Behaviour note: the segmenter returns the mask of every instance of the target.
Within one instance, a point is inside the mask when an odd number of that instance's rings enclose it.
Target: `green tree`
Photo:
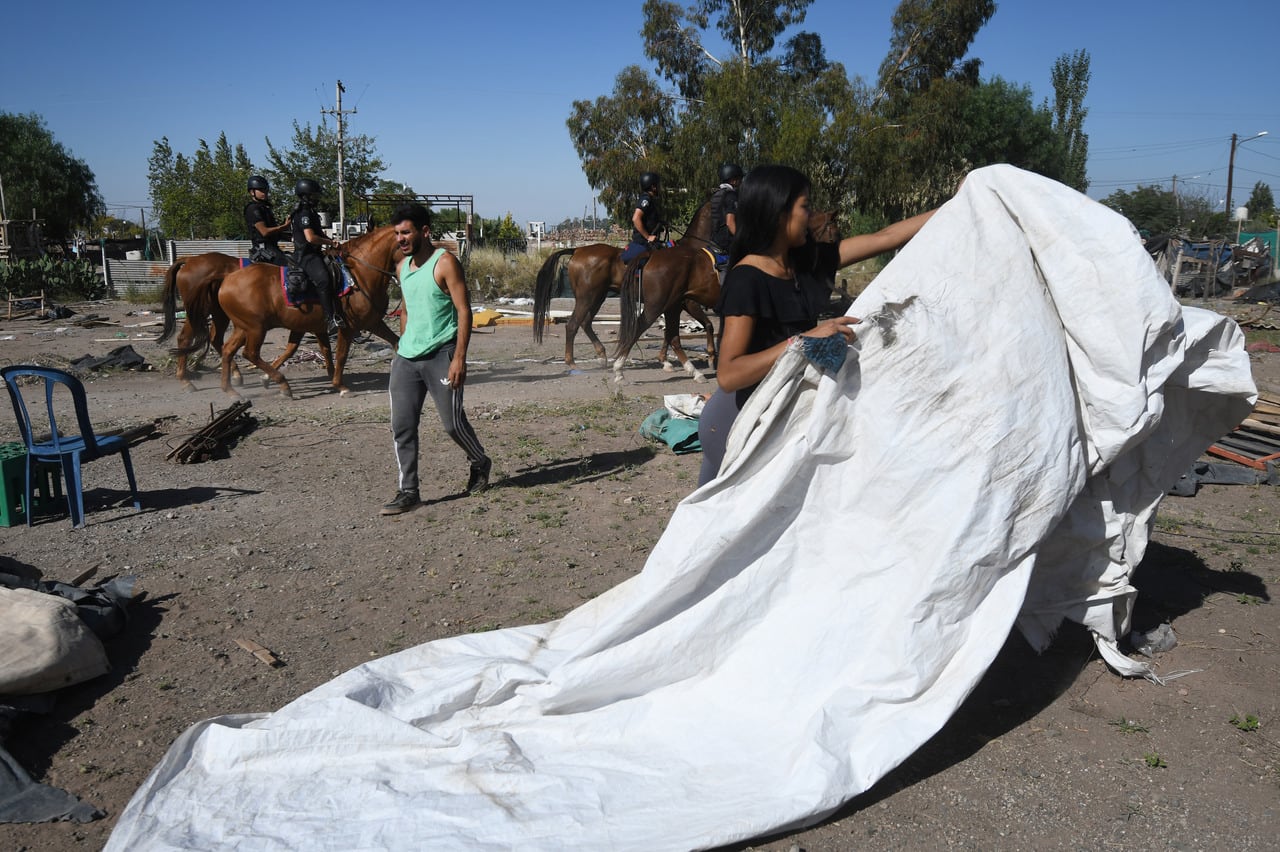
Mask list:
[[[44,221],[44,236],[66,246],[76,229],[88,227],[105,209],[94,174],[84,161],[73,156],[50,132],[39,115],[0,112],[0,184],[3,188],[6,214],[14,218],[26,218],[34,210],[36,216]]]
[[[102,237],[110,239],[142,237],[143,233],[142,226],[136,222],[104,214],[96,217],[87,230],[88,234],[91,239]]]
[[[646,0],[643,7],[644,23],[641,33],[645,46],[646,55],[656,63],[660,75],[676,86],[683,97],[694,100],[701,96],[704,74],[710,69],[723,67],[724,63],[705,47],[702,33],[714,22],[719,35],[732,47],[739,68],[745,71],[773,49],[777,38],[788,26],[801,23],[812,0],[697,0],[686,10],[667,0]],[[804,45],[812,47],[817,36],[808,33],[809,39]]]
[[[242,145],[231,146],[223,131],[212,147],[202,138],[191,156],[174,152],[167,136],[154,143],[148,173],[152,206],[163,232],[175,237],[197,239],[247,238],[242,210],[248,199],[245,185],[255,170]]]
[[[1273,194],[1269,185],[1260,181],[1255,184],[1246,204],[1252,222],[1259,226],[1274,228],[1276,223],[1277,213]]]
[[[612,95],[599,97],[594,101],[575,101],[567,125],[588,181],[612,216],[621,221],[629,218],[638,188],[638,177],[641,172],[649,170],[665,174],[671,186],[671,133],[675,123],[674,103],[660,90],[656,81],[637,65],[625,67],[617,77]]]
[[[996,8],[995,0],[902,0],[892,18],[892,31],[889,52],[879,69],[878,98],[907,107],[911,96],[926,91],[938,80],[950,78],[974,84],[978,79],[981,60],[964,58],[977,33],[990,19]]]
[[[1149,186],[1139,185],[1134,191],[1117,191],[1101,200],[1102,204],[1124,215],[1141,232],[1153,235],[1177,233],[1181,216],[1178,199],[1172,192],[1153,185]]]
[[[334,215],[338,214],[338,139],[336,130],[323,121],[313,129],[309,123],[302,126],[295,120],[293,124],[293,138],[290,148],[280,149],[266,138],[268,167],[265,174],[283,197],[292,197],[295,184],[301,178],[307,177],[318,181],[323,189],[318,210]],[[377,154],[375,141],[367,135],[350,136],[343,133],[343,175],[345,186],[345,199],[349,209],[354,209],[354,202],[360,196],[370,193],[378,184],[379,176],[387,167]]]
[[[1051,77],[1054,90],[1054,130],[1062,139],[1065,149],[1065,168],[1061,181],[1083,193],[1088,187],[1086,166],[1088,150],[1088,136],[1083,129],[1088,110],[1083,105],[1090,78],[1090,56],[1087,51],[1079,50],[1071,54],[1059,57],[1052,68]]]

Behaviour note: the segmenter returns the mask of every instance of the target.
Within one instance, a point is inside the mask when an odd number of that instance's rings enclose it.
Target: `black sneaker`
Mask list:
[[[481,463],[471,465],[470,475],[466,490],[468,494],[478,494],[486,490],[489,486],[489,477],[492,467],[492,460],[486,457]]]
[[[420,505],[420,499],[417,491],[398,491],[394,499],[382,507],[380,514],[384,516],[401,514],[409,511]]]

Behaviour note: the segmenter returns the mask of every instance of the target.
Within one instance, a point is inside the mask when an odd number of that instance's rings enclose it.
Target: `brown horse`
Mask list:
[[[619,292],[626,264],[621,261],[622,249],[611,245],[597,243],[575,248],[561,249],[550,255],[539,270],[535,285],[533,327],[536,342],[541,343],[551,300],[562,261],[567,255],[569,280],[574,299],[572,315],[566,320],[565,341],[565,364],[572,368],[575,364],[573,350],[576,335],[580,328],[590,340],[602,364],[609,362],[607,353],[591,324],[609,294]],[[709,245],[711,226],[710,205],[709,201],[700,207],[680,243],[692,245]]]
[[[185,307],[197,291],[210,288],[217,289],[227,275],[242,268],[241,259],[216,251],[180,259],[166,270],[162,300],[165,319],[161,333],[155,342],[162,343],[174,334],[176,326],[176,301],[180,297]],[[176,376],[188,391],[196,389],[187,371],[188,347],[194,333],[189,313],[176,340]],[[215,299],[211,304],[210,329],[206,350],[211,347],[221,353],[226,331],[231,322]],[[286,349],[271,365],[277,369],[295,353],[305,332],[291,332]],[[233,358],[230,377],[235,385],[243,384],[240,369]],[[204,356],[202,351],[197,360]]]
[[[565,339],[565,364],[572,368],[575,364],[573,354],[574,340],[579,329],[583,330],[592,344],[602,364],[606,362],[607,356],[606,350],[593,329],[592,323],[602,304],[611,292],[617,292],[621,282],[624,265],[621,261],[622,249],[611,245],[598,243],[574,248],[560,249],[549,256],[538,272],[535,285],[533,327],[536,342],[542,343],[543,331],[562,258],[569,256],[568,267],[569,279],[574,298],[574,306],[571,316],[566,320]]]
[[[639,275],[641,258],[631,262],[623,273],[628,286],[621,288],[622,323],[613,363],[615,382],[623,382],[623,369],[628,354],[643,334],[660,316],[664,318],[664,337],[659,357],[664,370],[670,370],[666,355],[669,346],[685,370],[698,383],[707,379],[686,356],[680,343],[679,316],[683,309],[701,323],[707,340],[707,360],[714,367],[716,356],[714,329],[704,310],[718,304],[721,288],[713,257],[707,249],[687,244],[687,239],[676,246],[651,254]],[[834,212],[814,212],[808,230],[813,240],[827,243],[838,242],[839,235]]]
[[[180,259],[168,268],[164,278],[163,301],[165,308],[165,322],[156,343],[162,343],[171,337],[175,331],[176,301],[181,296],[184,307],[197,289],[218,286],[227,275],[241,267],[239,258],[217,252],[211,252]],[[220,308],[216,308],[211,317],[212,327],[210,335],[211,345],[220,350],[229,321]],[[187,390],[195,389],[187,373],[187,353],[177,355],[177,377]],[[192,321],[189,315],[184,321],[176,340],[177,348],[183,350],[190,342],[193,335]],[[239,381],[238,368],[236,374]]]
[[[259,355],[267,330],[280,327],[290,329],[290,345],[307,333],[315,334],[332,380],[332,387],[345,396],[350,391],[343,383],[343,372],[351,342],[360,331],[370,331],[396,347],[399,338],[387,326],[384,319],[389,302],[388,285],[395,276],[394,265],[400,256],[392,227],[387,225],[345,243],[341,252],[353,286],[340,300],[348,326],[339,330],[336,357],[330,352],[323,313],[316,304],[293,307],[286,302],[280,279],[280,267],[259,263],[228,274],[219,286],[198,289],[188,304],[188,315],[208,317],[219,307],[235,327],[230,338],[222,347],[222,390],[238,397],[230,383],[230,366],[235,353],[243,346],[245,356],[263,371],[265,381],[275,381],[284,395],[292,398],[291,388],[278,368],[291,351],[270,365]],[[188,354],[208,344],[208,326],[202,323],[193,327],[193,340],[184,348]]]

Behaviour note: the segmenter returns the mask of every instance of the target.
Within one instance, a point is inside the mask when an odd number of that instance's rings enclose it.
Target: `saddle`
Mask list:
[[[291,306],[296,307],[303,305],[318,304],[320,300],[317,288],[302,268],[291,263],[288,267],[281,267],[281,283],[286,303]],[[328,285],[335,294],[335,300],[345,295],[353,289],[354,285],[344,264],[337,258],[325,257],[325,264],[328,275]]]

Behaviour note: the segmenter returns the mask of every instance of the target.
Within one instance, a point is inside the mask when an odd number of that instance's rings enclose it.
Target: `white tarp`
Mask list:
[[[859,343],[837,375],[823,377],[795,350],[783,356],[735,427],[723,475],[682,502],[641,574],[554,622],[440,640],[358,667],[269,715],[225,717],[204,722],[182,736],[132,800],[111,837],[108,850],[193,849],[682,849],[710,847],[816,821],[873,784],[939,729],[982,676],[1016,622],[1041,647],[1065,616],[1088,624],[1113,665],[1141,674],[1113,645],[1126,628],[1133,591],[1127,577],[1141,557],[1158,499],[1205,447],[1249,412],[1254,390],[1240,332],[1229,319],[1178,307],[1126,220],[1064,187],[1007,166],[979,170],[850,309],[860,318]]]

